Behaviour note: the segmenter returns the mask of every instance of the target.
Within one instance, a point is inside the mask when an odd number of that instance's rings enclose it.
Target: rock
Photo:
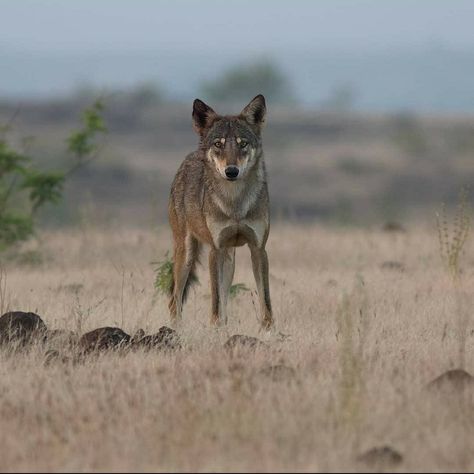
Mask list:
[[[84,353],[88,353],[94,351],[101,351],[112,350],[122,348],[129,344],[131,339],[129,335],[125,333],[122,329],[114,327],[102,327],[89,332],[83,335],[79,340],[79,349]]]
[[[406,231],[405,227],[401,224],[395,221],[389,221],[384,224],[383,229],[386,232],[401,233],[405,233]]]
[[[142,329],[138,329],[134,334],[131,339],[131,343],[133,344],[138,342],[139,341],[144,337],[145,337],[145,331]]]
[[[360,462],[362,462],[368,466],[373,468],[394,467],[400,464],[403,460],[403,456],[396,450],[389,446],[382,446],[380,447],[375,447],[371,449],[360,455],[357,459]]]
[[[46,326],[40,316],[31,312],[14,311],[12,312],[7,312],[0,317],[0,344],[6,344],[16,342],[23,346],[29,343],[36,341],[42,342],[46,330]]]
[[[224,345],[224,349],[229,352],[233,352],[235,350],[247,350],[253,351],[259,349],[264,349],[268,348],[267,344],[254,337],[242,335],[237,334],[230,337]]]
[[[281,364],[277,364],[262,368],[258,373],[263,376],[267,377],[273,381],[277,382],[286,381],[294,379],[296,375],[296,371],[294,368]]]
[[[338,283],[337,280],[333,279],[329,279],[326,281],[326,285],[329,287],[330,287],[334,288],[337,287]]]
[[[445,372],[427,384],[426,388],[431,391],[450,390],[458,391],[462,391],[468,388],[474,387],[474,377],[470,374],[464,370],[460,369],[453,369]]]
[[[178,335],[176,331],[166,326],[162,326],[157,333],[151,335],[147,335],[137,339],[137,334],[133,337],[132,344],[135,350],[140,348],[148,350],[153,349],[174,351],[181,349],[181,343]]]

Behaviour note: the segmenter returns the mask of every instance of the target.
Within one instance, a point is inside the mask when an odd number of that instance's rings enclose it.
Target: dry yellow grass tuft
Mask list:
[[[200,271],[201,285],[191,292],[179,333],[183,350],[165,353],[150,351],[110,352],[75,363],[58,358],[44,365],[44,347],[37,345],[27,352],[0,352],[0,471],[55,471],[258,470],[324,471],[381,469],[414,470],[474,470],[474,457],[468,441],[474,434],[474,398],[469,386],[457,397],[455,383],[450,391],[425,390],[427,384],[447,370],[458,368],[456,303],[450,278],[439,259],[436,229],[410,229],[404,233],[306,226],[275,225],[269,240],[271,287],[277,331],[269,336],[258,332],[254,292],[242,292],[230,301],[230,325],[218,331],[209,327],[207,271]],[[166,298],[155,294],[153,264],[171,246],[168,231],[123,230],[105,231],[87,229],[81,232],[46,233],[26,250],[43,255],[29,264],[8,262],[1,281],[0,304],[3,310],[34,311],[42,316],[49,329],[64,329],[82,334],[98,327],[117,326],[133,336],[140,328],[150,335],[168,323]],[[254,289],[247,249],[238,249],[235,281]],[[222,346],[234,333],[256,337],[266,343],[249,350],[229,351]],[[467,287],[474,285],[473,243],[467,240],[463,265],[463,279]],[[464,369],[473,373],[472,324],[469,320]],[[387,261],[402,265],[382,265]]]

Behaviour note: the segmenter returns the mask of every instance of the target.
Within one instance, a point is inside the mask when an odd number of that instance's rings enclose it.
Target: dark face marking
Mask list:
[[[258,134],[242,119],[235,117],[222,117],[214,121],[214,122],[201,141],[201,148],[204,149],[210,163],[214,164],[218,172],[225,178],[232,181],[244,176],[248,169],[252,167],[255,162],[255,157],[261,146],[261,140]],[[235,168],[238,168],[239,172],[235,177]]]

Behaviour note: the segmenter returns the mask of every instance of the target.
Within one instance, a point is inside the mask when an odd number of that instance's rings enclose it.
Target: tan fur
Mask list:
[[[226,324],[226,304],[234,273],[235,247],[247,244],[250,248],[253,270],[259,297],[262,326],[269,329],[273,324],[268,277],[268,260],[265,248],[269,232],[269,201],[260,135],[260,128],[263,123],[265,108],[264,96],[257,96],[243,111],[239,116],[221,117],[202,102],[195,101],[193,116],[195,129],[201,135],[200,148],[187,157],[181,165],[172,184],[169,206],[169,218],[174,238],[174,286],[169,305],[171,318],[174,323],[181,321],[184,296],[193,275],[200,248],[204,243],[210,247],[209,262],[212,301],[211,320],[213,324]],[[232,181],[226,180],[226,167],[239,168],[238,177]],[[246,133],[247,139],[241,138],[240,133]]]

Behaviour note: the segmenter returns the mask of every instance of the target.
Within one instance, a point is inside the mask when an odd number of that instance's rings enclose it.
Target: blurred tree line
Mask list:
[[[207,100],[224,103],[246,103],[253,97],[259,93],[263,93],[267,100],[273,103],[284,104],[293,103],[295,100],[290,81],[277,64],[268,59],[264,59],[250,63],[242,63],[230,68],[213,80],[207,81],[202,85],[201,90],[203,95]]]

